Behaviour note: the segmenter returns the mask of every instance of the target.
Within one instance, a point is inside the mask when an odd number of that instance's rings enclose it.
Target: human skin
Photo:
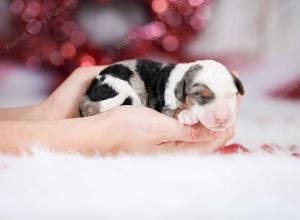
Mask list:
[[[47,148],[51,150],[63,152],[75,151],[87,155],[93,155],[98,153],[102,155],[113,154],[120,152],[135,153],[151,153],[163,151],[169,151],[191,149],[206,153],[214,151],[217,148],[224,145],[234,134],[234,125],[223,132],[213,132],[203,127],[200,123],[192,126],[182,125],[177,120],[145,107],[125,106],[121,106],[104,113],[90,117],[80,118],[78,112],[80,99],[94,76],[104,68],[104,65],[99,67],[90,67],[80,68],[76,70],[52,93],[48,99],[41,103],[33,106],[13,109],[0,109],[0,153],[18,154],[22,152],[30,152],[30,146],[37,144],[41,147]]]

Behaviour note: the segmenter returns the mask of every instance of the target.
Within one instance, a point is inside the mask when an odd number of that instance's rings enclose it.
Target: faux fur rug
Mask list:
[[[233,141],[242,145],[251,153],[244,153],[201,155],[191,152],[158,155],[152,156],[130,155],[121,155],[117,157],[104,157],[85,158],[75,154],[56,154],[36,149],[34,157],[26,156],[18,158],[0,155],[0,220],[28,219],[33,220],[38,219],[68,219],[72,220],[83,219],[96,220],[125,219],[136,220],[145,219],[169,219],[173,220],[182,219],[226,219],[230,220],[279,219],[300,220],[300,161],[299,156],[300,136],[299,103],[295,103],[253,99],[244,101],[238,126],[236,136]]]
[[[204,156],[193,154],[183,154],[148,156],[122,156],[115,158],[83,158],[78,155],[68,155],[52,154],[45,152],[37,152],[34,158],[26,156],[20,159],[1,157],[0,184],[0,212],[1,220],[20,219],[68,219],[72,220],[81,219],[97,220],[112,219],[172,219],[226,219],[231,220],[250,219],[279,219],[300,220],[300,163],[299,159],[286,155],[277,154],[243,155],[216,155]]]

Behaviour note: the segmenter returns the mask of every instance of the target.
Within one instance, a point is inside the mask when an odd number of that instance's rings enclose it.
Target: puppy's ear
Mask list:
[[[179,101],[184,102],[186,96],[185,91],[185,80],[183,76],[183,80],[182,78],[176,85],[174,90],[175,96]]]
[[[245,92],[244,87],[242,83],[235,75],[231,73],[231,74],[233,78],[234,83],[240,95],[244,95]]]

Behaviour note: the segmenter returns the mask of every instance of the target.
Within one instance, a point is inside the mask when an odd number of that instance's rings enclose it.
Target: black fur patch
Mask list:
[[[132,105],[133,101],[132,103],[132,98],[131,97],[127,97],[123,103],[121,104],[124,105]]]
[[[133,75],[133,72],[127,66],[120,64],[115,64],[106,68],[102,71],[99,73],[104,76],[106,75],[110,75],[117,78],[124,80],[130,83],[129,80]]]
[[[175,67],[175,64],[168,64],[168,65],[162,68],[160,75],[161,76],[158,82],[157,92],[158,96],[157,110],[161,112],[163,107],[164,107],[165,103],[164,96],[165,91],[167,82],[169,78],[169,76],[171,72]]]
[[[86,94],[90,100],[95,102],[107,99],[114,97],[118,94],[115,90],[108,85],[106,84],[102,84],[102,81],[98,80],[99,79],[94,79],[91,84],[87,90]]]
[[[79,113],[80,117],[84,117],[81,109],[79,109]]]
[[[172,71],[175,66],[174,64],[170,64],[162,68],[162,63],[149,60],[145,60],[141,59],[143,60],[138,60],[136,67],[136,70],[139,75],[144,82],[146,90],[148,94],[148,101],[147,106],[148,106],[158,111],[161,111],[165,103],[164,102],[164,95],[166,84],[167,81],[171,71]]]

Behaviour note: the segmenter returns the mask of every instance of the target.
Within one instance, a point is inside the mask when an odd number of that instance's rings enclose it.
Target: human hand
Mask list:
[[[53,120],[74,118],[79,117],[79,103],[81,98],[85,92],[91,81],[98,73],[107,66],[93,66],[91,67],[81,67],[75,70],[56,90],[52,93],[48,99],[43,102],[40,106],[45,114],[45,120]]]
[[[95,151],[103,154],[110,153],[124,152],[131,153],[151,153],[163,151],[168,151],[192,149],[205,153],[211,152],[220,147],[233,136],[234,130],[234,126],[222,132],[214,132],[207,129],[199,123],[193,126],[183,125],[177,120],[146,107],[125,106],[121,106],[106,112],[94,116],[83,118],[86,123],[81,126],[84,127],[84,132],[89,134],[88,144],[81,151],[86,154],[93,154]],[[103,145],[110,146],[104,148]],[[106,136],[101,138],[101,135]]]
[[[123,106],[101,114],[89,117],[81,118],[75,118],[71,120],[55,120],[77,117],[79,101],[84,92],[92,79],[103,67],[91,67],[80,69],[72,74],[42,105],[46,113],[46,115],[38,105],[34,114],[31,107],[27,108],[4,111],[6,120],[12,120],[0,123],[7,132],[1,139],[6,147],[3,152],[21,151],[28,144],[37,140],[49,147],[57,150],[78,151],[87,154],[98,152],[105,154],[122,151],[134,153],[139,152],[154,152],[163,150],[196,149],[202,152],[210,152],[221,146],[233,136],[234,126],[222,132],[212,132],[203,127],[200,123],[192,126],[184,125],[180,124],[177,120],[145,107]],[[23,134],[18,139],[19,146],[15,141],[16,134]],[[13,120],[18,120],[22,122],[13,122]]]

